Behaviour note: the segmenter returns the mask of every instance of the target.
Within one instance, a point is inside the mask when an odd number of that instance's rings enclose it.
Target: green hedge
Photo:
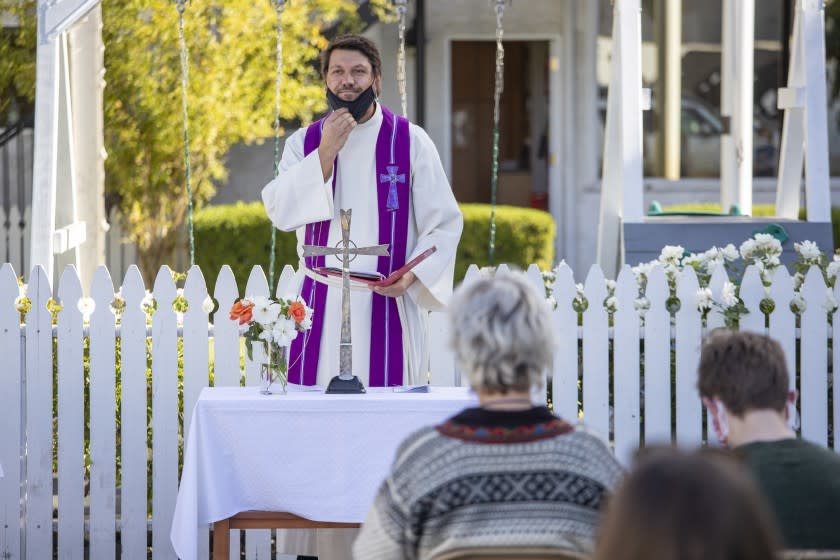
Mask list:
[[[253,265],[260,264],[268,276],[271,230],[269,221],[262,203],[241,203],[206,207],[195,213],[194,220],[194,231],[196,263],[206,275],[215,275],[225,263],[231,267],[241,294],[244,289]],[[296,267],[298,263],[295,234],[278,231],[276,237],[275,266],[275,281],[285,264],[290,264]],[[215,284],[215,277],[204,276],[209,286]]]
[[[539,210],[509,206],[497,206],[496,217],[495,263],[505,263],[512,264],[524,269],[532,263],[536,263],[541,269],[546,270],[552,267],[554,255],[555,222],[549,213]],[[457,255],[455,277],[457,282],[463,278],[468,266],[473,263],[482,266],[489,264],[489,235],[491,206],[486,204],[462,204],[460,207],[464,216],[464,228]]]
[[[259,202],[207,207],[195,213],[194,228],[197,263],[206,274],[216,274],[225,263],[232,268],[239,287],[242,291],[254,264],[261,264],[267,275],[271,230],[263,205]],[[544,211],[499,205],[496,214],[496,262],[513,264],[523,268],[534,262],[544,269],[550,268],[553,264],[555,225],[550,215]],[[464,204],[460,206],[464,216],[464,229],[457,255],[455,278],[458,282],[464,275],[468,266],[473,263],[482,266],[488,264],[490,205]],[[277,231],[276,276],[285,264],[298,265],[295,234]],[[212,285],[216,278],[206,277],[208,284]]]
[[[720,212],[721,208],[720,204],[714,203],[689,203],[685,204],[674,205],[664,208],[665,211],[674,212]],[[831,215],[834,250],[840,249],[840,207],[832,207]],[[757,217],[762,216],[775,216],[775,206],[772,204],[758,204],[753,206],[753,215]],[[806,217],[805,209],[800,209],[799,218],[804,220]]]

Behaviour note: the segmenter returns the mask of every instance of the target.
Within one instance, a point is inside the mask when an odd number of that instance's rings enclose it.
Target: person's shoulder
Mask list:
[[[435,442],[440,440],[441,437],[435,426],[426,426],[416,430],[405,437],[398,447],[396,454],[396,463],[400,463],[407,460],[412,462],[419,456],[428,455],[430,448],[435,447]]]
[[[427,132],[421,126],[409,121],[409,132],[413,140],[414,138],[418,139],[423,142],[433,143],[431,139]]]

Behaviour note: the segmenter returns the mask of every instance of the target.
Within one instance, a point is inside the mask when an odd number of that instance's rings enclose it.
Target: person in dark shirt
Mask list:
[[[789,375],[783,350],[777,342],[767,336],[748,332],[716,331],[709,336],[702,349],[698,371],[698,389],[719,440],[734,450],[751,472],[775,513],[786,547],[793,549],[840,549],[840,457],[827,449],[797,438],[789,423],[789,409],[796,403],[796,392],[789,390]]]

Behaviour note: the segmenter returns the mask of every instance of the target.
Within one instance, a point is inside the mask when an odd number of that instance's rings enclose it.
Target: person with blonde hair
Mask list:
[[[704,453],[684,454],[671,449],[645,453],[627,478],[623,481],[608,507],[602,527],[594,560],[768,560],[775,558],[780,546],[772,516],[750,477],[734,460],[719,453]]]
[[[483,276],[465,283],[457,290],[449,307],[453,348],[459,363],[479,401],[479,407],[467,409],[438,426],[425,428],[409,436],[400,446],[391,471],[381,487],[353,549],[355,559],[427,559],[460,549],[530,547],[591,551],[602,505],[623,472],[605,442],[553,414],[544,406],[532,404],[531,390],[545,390],[546,371],[553,367],[554,334],[548,305],[521,273],[498,272],[494,277]]]

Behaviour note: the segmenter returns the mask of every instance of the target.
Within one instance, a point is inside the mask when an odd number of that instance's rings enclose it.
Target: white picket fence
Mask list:
[[[241,373],[239,328],[225,313],[240,294],[229,267],[221,269],[212,293],[219,306],[212,325],[202,307],[209,289],[199,268],[190,269],[183,289],[190,309],[180,318],[170,306],[177,294],[170,270],[162,267],[152,289],[158,307],[150,322],[140,306],[146,290],[137,267],[130,267],[120,291],[126,308],[117,322],[110,308],[116,291],[108,270],[100,267],[89,290],[96,307],[86,322],[77,303],[84,291],[73,268],[65,270],[54,295],[42,269],[35,267],[28,279],[28,295],[33,303],[23,326],[14,305],[19,293],[15,270],[8,262],[0,270],[0,354],[6,367],[0,368],[0,463],[6,476],[0,479],[0,559],[104,559],[175,558],[168,538],[178,485],[178,457],[200,389],[209,385],[211,365],[216,386],[256,384],[257,371],[250,362]],[[577,293],[571,269],[560,268],[553,289],[557,306],[553,316],[558,340],[551,380],[554,411],[573,419],[582,411],[586,423],[611,440],[618,458],[626,462],[641,442],[675,441],[678,445],[697,446],[704,441],[703,415],[694,384],[703,330],[722,325],[722,317],[712,312],[705,327],[694,303],[698,280],[691,269],[680,275],[677,292],[683,303],[673,320],[666,308],[668,289],[664,272],[655,268],[645,290],[651,306],[642,324],[633,303],[637,296],[636,280],[626,267],[617,280],[618,309],[611,319],[601,304],[606,294],[605,277],[595,266],[586,277],[585,292],[589,305],[580,324],[571,303]],[[839,449],[840,396],[835,376],[840,356],[823,304],[827,289],[817,269],[808,274],[801,292],[807,303],[799,325],[788,304],[793,296],[792,280],[786,269],[777,272],[769,295],[777,302],[766,331],[785,347],[790,372],[800,370],[801,434],[809,440]],[[443,314],[433,314],[431,383],[450,386],[461,379],[446,344],[447,324]],[[765,316],[757,307],[766,294],[755,270],[747,269],[740,293],[751,312],[742,319],[742,328],[765,331]],[[248,531],[244,538],[247,559],[272,557],[271,531]],[[254,267],[245,293],[267,295],[270,290],[262,269]],[[297,279],[292,268],[283,269],[276,292],[284,295]],[[46,304],[52,296],[63,306],[54,325]],[[536,290],[544,290],[539,270],[533,265],[527,272]],[[183,349],[183,405],[179,404],[179,344]],[[722,268],[713,275],[712,291],[719,292],[726,278]],[[86,429],[89,433],[89,470],[86,475],[84,445]],[[89,395],[85,396],[85,360],[89,360]],[[202,539],[201,557],[208,558],[209,538]],[[238,558],[240,539],[232,536],[232,553]],[[56,394],[53,387],[53,364],[57,364]],[[56,398],[56,418],[50,406]],[[146,542],[151,529],[151,550]]]

